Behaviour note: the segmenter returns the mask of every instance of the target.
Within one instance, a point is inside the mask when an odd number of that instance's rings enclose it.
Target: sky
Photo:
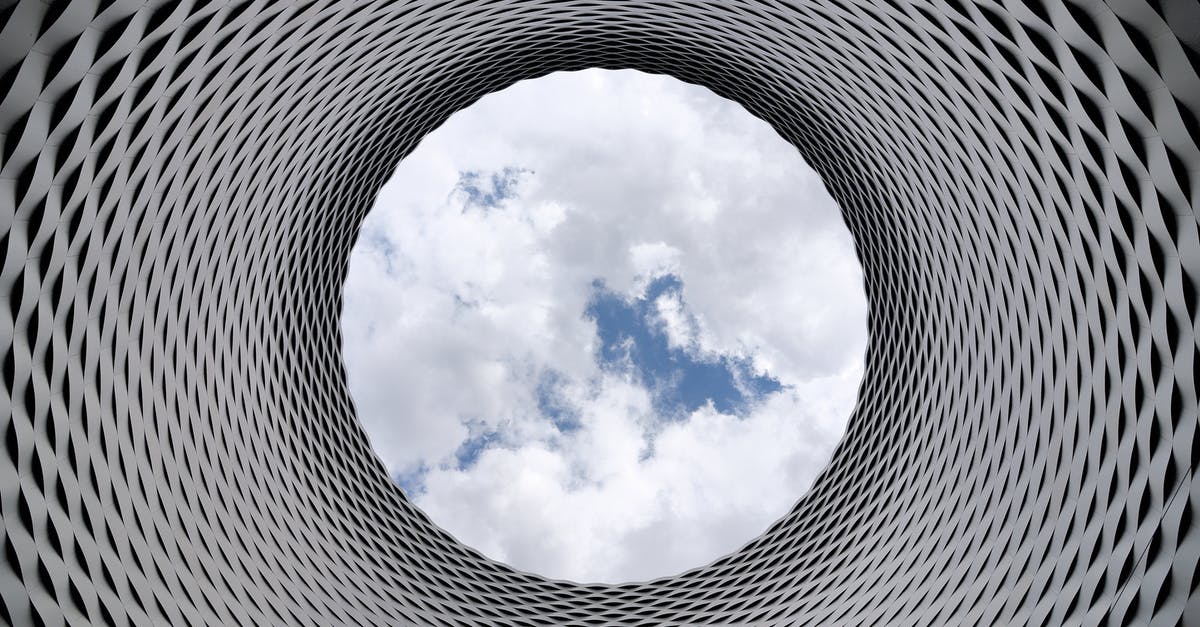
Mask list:
[[[635,71],[589,70],[545,76],[486,96],[428,135],[381,190],[351,255],[342,319],[346,367],[358,415],[376,453],[399,487],[441,527],[491,558],[556,579],[609,583],[647,580],[707,564],[750,541],[790,510],[828,461],[855,403],[867,339],[863,280],[850,235],[818,175],[766,124],[703,88]]]

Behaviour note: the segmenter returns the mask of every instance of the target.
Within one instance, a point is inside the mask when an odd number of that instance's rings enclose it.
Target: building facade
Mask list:
[[[21,0],[0,9],[0,331],[4,344],[0,406],[1,621],[13,625],[369,625],[945,625],[1200,625],[1200,480],[1196,365],[1200,358],[1200,10],[1191,0],[932,0],[378,1]],[[484,94],[551,71],[630,67],[704,85],[771,123],[822,174],[855,239],[866,282],[871,340],[858,404],[830,465],[789,514],[735,553],[678,576],[624,585],[581,585],[514,571],[455,541],[406,501],[375,458],[355,418],[340,355],[341,287],[357,229],[379,186],[425,133]]]

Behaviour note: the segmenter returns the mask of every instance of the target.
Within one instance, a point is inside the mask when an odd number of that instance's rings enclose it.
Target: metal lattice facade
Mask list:
[[[0,8],[0,334],[4,342],[0,404],[1,622],[17,625],[313,624],[1200,625],[1200,499],[1197,391],[1200,273],[1200,9],[1192,0],[1062,1],[991,0],[334,2],[158,0],[19,1]],[[513,571],[454,541],[404,499],[369,449],[345,387],[338,322],[349,250],[376,190],[425,132],[480,96],[524,78],[584,67],[635,68],[705,85],[771,123],[820,173],[844,212],[866,275],[871,343],[858,405],[830,466],[788,515],[736,553],[675,577],[622,585],[580,585]]]

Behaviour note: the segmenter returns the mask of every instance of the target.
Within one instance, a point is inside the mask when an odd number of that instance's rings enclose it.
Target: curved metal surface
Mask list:
[[[102,0],[57,3],[23,0],[0,10],[0,335],[5,341],[0,419],[1,616],[8,624],[432,624],[555,625],[1200,624],[1197,437],[1200,150],[1200,57],[1186,3],[986,0],[774,2],[744,1],[237,2]],[[367,445],[346,390],[338,325],[342,281],[357,228],[382,182],[425,132],[485,93],[549,72],[589,67],[635,68],[705,85],[771,123],[823,176],[855,238],[866,279],[872,341],[858,405],[830,466],[788,515],[738,552],[672,578],[613,586],[551,581],[488,560],[438,529],[393,486]]]

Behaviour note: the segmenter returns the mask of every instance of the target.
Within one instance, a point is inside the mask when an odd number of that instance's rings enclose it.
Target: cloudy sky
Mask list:
[[[849,235],[817,175],[764,123],[705,89],[634,71],[559,73],[487,96],[426,137],[381,191],[352,255],[343,318],[346,364],[359,416],[378,455],[402,489],[443,528],[491,557],[550,577],[591,582],[640,581],[706,564],[748,542],[789,510],[829,459],[855,401],[867,338],[862,276]]]

